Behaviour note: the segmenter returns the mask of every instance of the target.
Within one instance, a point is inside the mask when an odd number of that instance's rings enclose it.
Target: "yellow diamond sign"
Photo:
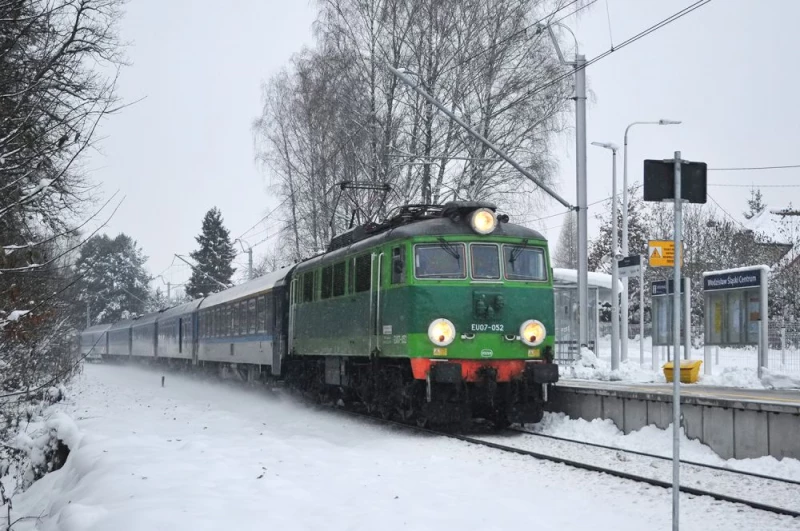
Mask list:
[[[649,267],[674,267],[674,262],[675,248],[673,240],[649,240],[648,245]],[[681,265],[683,265],[683,253],[681,253]]]

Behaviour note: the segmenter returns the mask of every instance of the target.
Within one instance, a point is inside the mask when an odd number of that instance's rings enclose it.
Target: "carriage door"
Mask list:
[[[373,253],[371,256],[371,273],[370,296],[370,337],[369,352],[371,356],[374,349],[380,349],[381,345],[382,331],[382,268],[384,253]]]
[[[288,350],[287,354],[292,354],[294,346],[295,328],[295,319],[297,303],[299,298],[298,289],[298,280],[297,275],[294,274],[289,286],[289,300],[288,325]],[[274,340],[274,332],[273,334],[273,342]]]

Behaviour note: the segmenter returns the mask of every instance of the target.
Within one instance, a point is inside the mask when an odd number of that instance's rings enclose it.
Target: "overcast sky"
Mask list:
[[[246,231],[277,204],[262,171],[256,166],[250,125],[260,110],[260,84],[287,63],[290,55],[313,43],[312,28],[316,10],[308,0],[237,0],[225,3],[202,0],[135,0],[128,3],[121,30],[131,64],[122,74],[118,93],[126,101],[144,100],[107,120],[102,129],[101,153],[93,153],[87,165],[107,196],[118,190],[127,198],[107,229],[111,235],[123,231],[137,240],[148,257],[149,272],[174,283],[184,282],[190,271],[172,256],[194,251],[204,212],[218,205],[233,239]],[[622,145],[624,129],[629,122],[666,118],[684,121],[678,126],[636,126],[629,136],[629,178],[640,182],[643,158],[670,158],[679,149],[685,159],[706,161],[710,168],[799,164],[800,108],[796,100],[797,21],[800,17],[800,1],[713,0],[710,4],[590,66],[587,75],[591,96],[587,111],[588,141],[610,141]],[[590,59],[694,2],[690,0],[598,0],[577,19],[565,20],[576,33],[582,53]],[[611,152],[588,146],[589,203],[611,195]],[[710,184],[799,184],[800,169],[765,172],[710,172]],[[575,142],[572,130],[554,145],[558,148],[560,193],[573,202],[575,197]],[[749,188],[709,186],[709,192],[731,215],[741,217]],[[800,188],[763,188],[769,208],[785,207],[800,192]],[[563,216],[554,216],[535,225],[551,239],[557,238]],[[252,245],[271,233],[261,225],[246,235]],[[589,210],[590,221],[595,229],[599,206]],[[571,36],[563,33],[563,42],[572,54]],[[564,210],[556,202],[543,216]],[[255,248],[256,257],[269,246],[269,241]],[[617,165],[622,186],[622,152]],[[245,255],[237,258],[238,268],[246,263]]]

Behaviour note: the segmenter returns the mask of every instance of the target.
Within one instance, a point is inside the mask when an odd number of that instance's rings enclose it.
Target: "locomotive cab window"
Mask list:
[[[333,297],[341,296],[345,294],[346,266],[346,262],[341,262],[333,265]]]
[[[493,244],[470,244],[472,272],[472,278],[476,280],[500,280],[500,264],[498,246]]]
[[[314,271],[310,271],[303,274],[302,297],[302,302],[310,302],[313,300],[314,284]]]
[[[391,284],[402,284],[405,279],[405,246],[399,246],[392,249],[391,280]]]
[[[415,274],[417,278],[460,279],[466,278],[466,262],[465,247],[463,243],[453,243],[444,241],[436,244],[423,244],[415,246]]]
[[[547,280],[544,251],[542,248],[510,245],[503,245],[505,278],[509,280],[524,280],[543,281]]]
[[[321,276],[321,294],[320,299],[326,299],[331,298],[333,290],[333,266],[327,266],[322,269]]]
[[[355,292],[360,292],[369,291],[371,284],[371,255],[367,254],[359,256],[355,259]]]

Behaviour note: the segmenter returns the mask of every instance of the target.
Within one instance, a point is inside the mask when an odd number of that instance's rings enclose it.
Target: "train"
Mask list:
[[[314,397],[364,405],[373,414],[421,424],[462,424],[481,418],[501,427],[513,423],[537,423],[542,417],[550,386],[558,381],[558,366],[553,362],[554,342],[553,278],[547,241],[539,232],[513,223],[491,203],[462,201],[436,205],[403,205],[381,222],[359,225],[334,237],[324,253],[255,279],[193,301],[133,319],[88,327],[81,334],[81,354],[88,359],[117,360],[150,360],[189,368],[233,373],[249,381],[278,380]]]

